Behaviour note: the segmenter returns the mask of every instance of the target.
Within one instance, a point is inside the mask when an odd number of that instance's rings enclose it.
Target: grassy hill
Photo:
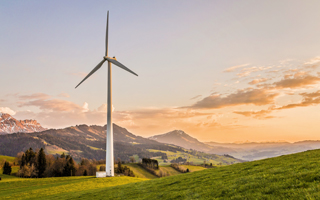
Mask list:
[[[0,183],[0,199],[5,198],[10,198],[14,199],[21,198],[70,199],[74,198],[85,199],[320,199],[320,150],[314,150],[305,152],[273,158],[257,161],[236,164],[178,175],[150,180],[138,178],[122,177],[105,178],[81,177],[48,178],[38,179],[24,179],[8,176],[0,175],[3,179]]]
[[[153,179],[158,178],[158,177],[152,174],[146,170],[142,167],[135,163],[128,163],[123,165],[124,166],[126,166],[130,168],[134,173],[137,178]]]
[[[168,161],[170,161],[179,157],[181,157],[187,160],[187,162],[191,162],[194,164],[199,165],[204,163],[204,162],[208,163],[212,163],[214,165],[227,165],[237,163],[239,162],[239,160],[232,157],[225,156],[213,154],[209,154],[197,151],[190,150],[182,148],[183,151],[174,151],[176,152],[170,151],[164,151],[152,149],[148,149],[148,151],[153,152],[159,152],[164,153],[168,156]],[[160,155],[159,157],[154,157],[152,158],[158,160],[160,166],[165,166],[170,165],[170,162],[164,162]]]
[[[258,161],[236,164],[228,166],[205,170],[187,174],[183,174],[169,177],[114,187],[111,189],[106,189],[96,194],[99,197],[107,196],[111,199],[148,199],[152,198],[161,199],[320,199],[320,150],[314,150],[301,153],[284,156]],[[82,197],[84,199],[88,198],[91,194],[87,194]]]
[[[14,162],[15,158],[16,157],[6,156],[0,155],[0,163],[4,162],[2,161]]]

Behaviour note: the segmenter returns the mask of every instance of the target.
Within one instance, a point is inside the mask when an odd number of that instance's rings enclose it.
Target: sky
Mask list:
[[[34,1],[16,1],[2,0],[0,4],[0,86],[0,112],[8,113],[17,119],[34,119],[47,128],[62,128],[79,124],[98,125],[106,124],[106,103],[107,63],[99,70],[76,89],[74,88],[104,57],[106,13],[109,9],[109,56],[115,56],[118,60],[140,76],[137,77],[115,66],[112,67],[113,107],[113,121],[136,135],[147,137],[179,129],[202,141],[228,142],[245,141],[283,141],[320,140],[319,129],[320,101],[320,27],[316,22],[320,20],[319,1],[281,0],[258,1],[250,0],[219,1],[161,0],[149,1],[145,0],[129,1]]]

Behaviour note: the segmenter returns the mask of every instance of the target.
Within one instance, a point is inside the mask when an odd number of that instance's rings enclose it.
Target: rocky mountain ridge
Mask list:
[[[0,113],[0,134],[10,134],[19,132],[26,133],[39,132],[47,130],[47,129],[43,127],[35,120],[28,119],[26,120],[18,120],[11,116],[11,115],[4,113]]]

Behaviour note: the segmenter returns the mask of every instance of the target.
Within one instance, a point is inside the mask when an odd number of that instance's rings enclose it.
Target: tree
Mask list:
[[[25,164],[26,166],[26,157],[24,153],[21,158],[21,161],[19,162],[20,164],[20,170]]]
[[[38,154],[38,158],[37,162],[38,160],[37,164],[38,176],[40,178],[44,177],[44,173],[46,169],[46,156],[44,152],[43,148],[41,148]]]
[[[65,153],[63,152],[60,157],[61,158],[65,158]]]
[[[130,158],[130,162],[134,163],[135,161],[135,160],[134,156],[131,156]]]
[[[106,167],[104,166],[100,166],[99,172],[100,171],[106,171]]]
[[[5,161],[4,165],[3,166],[3,174],[5,174],[10,175],[12,170],[11,166],[10,166],[9,162]]]
[[[31,177],[31,171],[29,167],[27,166],[29,165],[24,165],[18,172],[18,176],[21,177]]]
[[[74,162],[71,156],[67,161],[66,165],[64,167],[63,172],[63,176],[73,176],[75,175],[75,171],[76,171]]]
[[[117,171],[118,173],[122,173],[123,172],[122,167],[121,161],[119,157],[118,162],[118,166]]]
[[[83,174],[83,176],[87,176],[87,171],[86,168]]]

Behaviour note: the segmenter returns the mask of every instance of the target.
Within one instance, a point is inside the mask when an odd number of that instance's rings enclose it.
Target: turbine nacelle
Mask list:
[[[106,60],[110,59],[117,60],[115,56],[113,57],[104,56],[103,59]]]

